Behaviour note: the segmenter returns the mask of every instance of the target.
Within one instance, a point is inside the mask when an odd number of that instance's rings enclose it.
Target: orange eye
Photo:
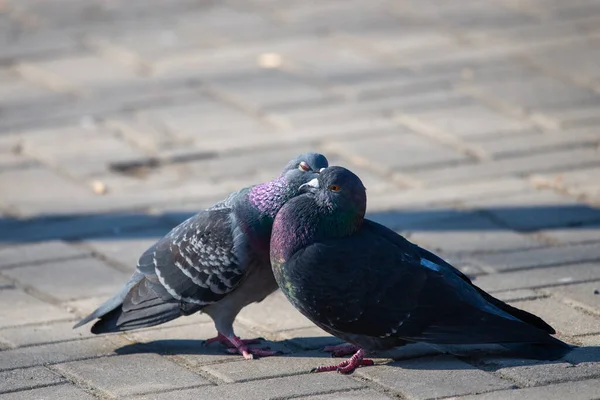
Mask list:
[[[305,172],[310,170],[310,167],[306,162],[302,161],[298,166],[300,170],[305,171]]]
[[[335,192],[339,192],[341,190],[340,186],[336,185],[330,185],[328,189],[331,191]]]

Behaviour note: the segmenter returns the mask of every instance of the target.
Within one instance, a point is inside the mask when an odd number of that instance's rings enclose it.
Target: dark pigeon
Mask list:
[[[224,200],[188,219],[175,228],[145,252],[140,258],[135,272],[123,288],[91,314],[76,324],[75,328],[99,318],[90,331],[96,334],[123,331],[158,325],[200,311],[209,315],[214,321],[219,336],[209,339],[206,343],[217,341],[230,347],[232,352],[238,352],[248,359],[254,355],[265,356],[275,354],[267,349],[248,349],[247,345],[257,340],[242,340],[235,336],[232,325],[239,311],[248,304],[261,301],[277,288],[269,262],[269,243],[272,224],[277,212],[286,201],[298,194],[298,187],[316,177],[320,170],[328,166],[327,160],[322,154],[308,153],[299,156],[289,162],[279,177],[267,183],[245,188],[230,195]]]
[[[462,273],[440,258],[412,243],[388,228],[364,218],[366,207],[366,193],[363,184],[355,174],[341,167],[329,167],[316,178],[301,187],[304,193],[290,200],[279,212],[274,222],[271,240],[271,262],[276,281],[289,300],[299,311],[324,330],[354,345],[356,353],[348,360],[333,366],[315,368],[316,372],[337,370],[348,374],[360,365],[372,365],[372,361],[363,359],[365,352],[383,350],[413,342],[421,342],[437,345],[498,344],[524,357],[551,360],[563,357],[572,347],[551,336],[556,331],[539,317],[504,303],[477,287]]]

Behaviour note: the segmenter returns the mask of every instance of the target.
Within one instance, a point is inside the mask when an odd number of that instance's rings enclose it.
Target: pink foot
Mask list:
[[[342,374],[349,374],[353,372],[357,368],[360,366],[370,366],[375,365],[373,361],[369,359],[364,359],[364,349],[358,349],[358,351],[351,357],[347,360],[340,363],[336,365],[327,366],[323,366],[317,367],[310,371],[317,373],[322,372],[337,371]]]
[[[330,346],[323,347],[323,351],[331,353],[331,357],[339,357],[348,355],[356,353],[360,348],[354,345],[348,344],[342,344],[338,345]]]
[[[205,345],[215,342],[221,343],[228,347],[226,351],[232,354],[241,354],[246,359],[253,359],[254,356],[263,357],[273,356],[281,353],[280,352],[271,350],[267,347],[261,348],[248,348],[246,345],[260,343],[260,339],[251,339],[243,340],[234,335],[227,337],[219,333],[217,337],[211,338],[205,341],[204,344]]]

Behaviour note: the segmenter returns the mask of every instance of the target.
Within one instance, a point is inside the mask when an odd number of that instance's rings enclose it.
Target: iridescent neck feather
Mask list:
[[[284,176],[280,176],[274,180],[252,187],[247,195],[250,202],[261,214],[274,218],[277,213],[284,203],[292,197],[292,191]]]

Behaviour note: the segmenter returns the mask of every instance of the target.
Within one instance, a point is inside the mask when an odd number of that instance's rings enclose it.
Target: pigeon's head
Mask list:
[[[290,187],[296,188],[316,177],[321,170],[328,167],[328,161],[324,155],[317,153],[304,153],[289,161],[282,173],[283,176]]]
[[[301,193],[306,193],[310,196],[314,196],[314,200],[320,213],[326,214],[343,223],[344,221],[358,225],[363,221],[366,210],[366,190],[360,178],[348,169],[337,166],[333,166],[322,170],[319,176],[302,185],[299,189]]]

